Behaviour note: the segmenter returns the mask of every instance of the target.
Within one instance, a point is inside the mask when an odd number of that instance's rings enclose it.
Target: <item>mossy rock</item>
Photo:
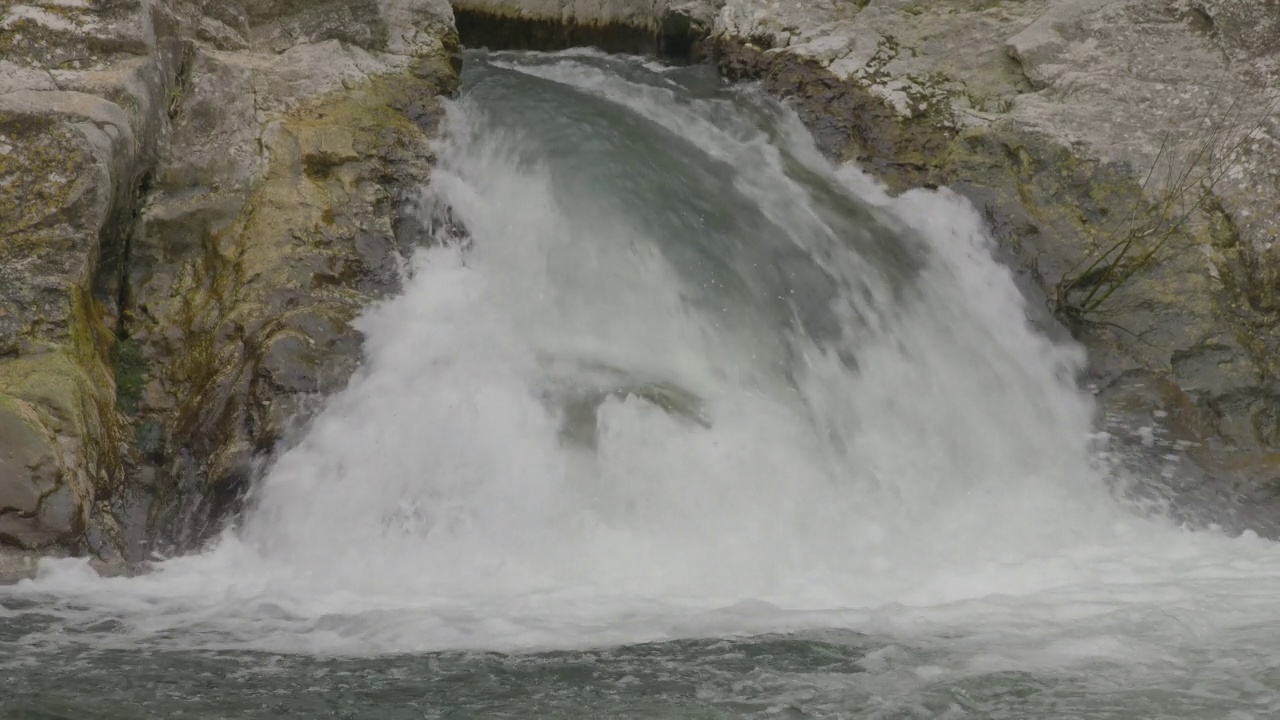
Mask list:
[[[119,56],[143,56],[152,49],[145,29],[150,22],[141,15],[150,7],[139,0],[118,0],[110,2],[96,2],[78,6],[55,4],[28,6],[26,15],[10,20],[0,32],[0,58],[22,64],[50,69],[75,70],[96,68]]]
[[[122,400],[136,397],[137,425],[162,429],[162,439],[147,435],[146,463],[154,467],[159,495],[152,518],[159,542],[188,547],[213,531],[249,481],[257,457],[270,453],[313,398],[341,389],[359,361],[360,340],[350,323],[366,304],[399,288],[401,257],[413,249],[397,231],[402,213],[428,178],[432,159],[428,136],[440,118],[439,86],[410,71],[380,75],[348,88],[316,97],[265,124],[261,137],[265,160],[255,181],[244,189],[192,191],[160,184],[140,219],[133,266],[143,273],[134,275],[129,344],[138,353],[118,368]],[[182,236],[182,252],[168,258],[169,236]],[[204,122],[242,122],[244,118],[209,114]],[[171,176],[185,184],[186,173]]]
[[[881,178],[892,190],[898,191],[931,183],[932,164],[948,147],[955,133],[950,127],[949,113],[932,96],[917,98],[926,110],[909,118],[901,116],[881,98],[859,83],[842,81],[815,60],[782,52],[769,52],[733,39],[721,38],[716,41],[714,55],[722,73],[732,80],[759,80],[770,93],[787,99],[813,134],[818,148],[834,161],[856,161]],[[939,116],[948,115],[945,123]]]
[[[70,330],[69,339],[0,363],[0,416],[15,432],[6,436],[4,451],[12,468],[26,471],[5,477],[3,493],[33,494],[40,499],[37,508],[19,508],[6,533],[0,533],[0,541],[30,549],[52,546],[75,546],[86,529],[94,501],[107,498],[122,484],[125,468],[125,424],[116,409],[112,380],[107,368],[106,351],[112,336],[102,323],[99,308],[87,294],[73,288],[74,306],[66,323]]]

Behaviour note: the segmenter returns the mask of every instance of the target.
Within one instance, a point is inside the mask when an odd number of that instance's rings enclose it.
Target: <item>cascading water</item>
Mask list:
[[[51,659],[73,647],[380,657],[388,653],[432,653],[424,677],[495,673],[493,661],[434,654],[451,649],[520,650],[542,659],[535,651],[578,647],[575,663],[621,662],[644,688],[653,656],[698,694],[615,706],[544,698],[544,712],[652,716],[696,707],[733,716],[790,707],[811,715],[988,717],[1089,712],[1108,678],[1124,677],[1146,690],[1116,716],[1180,717],[1180,708],[1244,718],[1280,710],[1280,651],[1260,657],[1259,642],[1280,640],[1272,599],[1280,589],[1280,553],[1271,542],[1185,531],[1158,517],[1143,517],[1117,499],[1092,445],[1092,399],[1074,386],[1082,354],[1035,331],[1009,273],[995,262],[977,212],[948,191],[913,191],[892,199],[856,170],[828,166],[792,114],[749,89],[723,86],[700,68],[675,69],[583,53],[472,55],[463,98],[451,105],[426,206],[444,210],[468,235],[416,253],[405,292],[359,319],[367,338],[365,366],[261,480],[239,525],[205,554],[169,560],[139,579],[99,579],[76,561],[48,562],[39,579],[0,590],[0,663],[15,646]],[[750,666],[751,689],[717,683],[743,653],[775,660]],[[481,687],[462,705],[493,711]],[[764,633],[775,639],[684,641]],[[654,641],[652,654],[626,644]]]

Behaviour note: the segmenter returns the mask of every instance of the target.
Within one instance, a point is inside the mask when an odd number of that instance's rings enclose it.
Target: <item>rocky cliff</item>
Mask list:
[[[87,552],[108,560],[137,556],[149,547],[184,546],[207,532],[248,477],[254,461],[299,418],[308,400],[342,386],[358,359],[359,339],[348,323],[364,304],[397,288],[400,260],[425,234],[411,211],[432,164],[428,140],[439,116],[438,96],[455,89],[460,56],[451,10],[443,0],[294,1],[290,0],[11,0],[0,3],[0,545],[24,550]]]

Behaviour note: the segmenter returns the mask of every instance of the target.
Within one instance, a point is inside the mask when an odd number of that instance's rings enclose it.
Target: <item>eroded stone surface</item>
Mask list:
[[[435,107],[437,88],[404,72],[361,75],[358,68],[367,58],[333,40],[316,49],[329,59],[324,65],[309,62],[303,45],[285,52],[302,54],[301,62],[253,62],[246,58],[202,54],[195,57],[190,96],[179,115],[173,149],[157,167],[157,187],[140,217],[131,272],[133,341],[140,343],[147,379],[139,390],[138,423],[166,426],[166,442],[151,449],[148,462],[178,491],[198,480],[199,492],[177,492],[177,499],[224,497],[248,478],[254,458],[278,440],[308,397],[340,389],[359,358],[359,341],[348,323],[367,301],[399,288],[399,264],[411,249],[396,234],[397,219],[427,178],[431,158],[425,131],[433,128],[410,121],[411,107]],[[220,105],[230,87],[253,87],[251,98]],[[181,522],[200,522],[205,510],[178,513]],[[299,87],[325,89],[310,98],[299,94]],[[175,237],[188,246],[174,253]],[[304,68],[315,68],[308,82]],[[345,82],[329,84],[339,74]]]
[[[173,125],[173,141],[155,169],[153,188],[137,223],[128,283],[132,294],[126,311],[139,374],[133,415],[144,473],[161,499],[151,517],[158,541],[183,545],[199,540],[229,507],[253,472],[254,463],[298,423],[311,400],[340,388],[359,360],[359,338],[349,323],[364,304],[398,288],[400,263],[412,248],[395,234],[401,217],[428,176],[431,159],[428,137],[439,114],[437,95],[455,88],[458,51],[447,5],[426,0],[359,3],[281,3],[246,6],[247,38],[256,52],[225,52],[215,44],[195,50]]]

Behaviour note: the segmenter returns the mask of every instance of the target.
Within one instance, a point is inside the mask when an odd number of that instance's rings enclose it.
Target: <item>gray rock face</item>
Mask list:
[[[409,74],[407,59],[382,60],[334,39],[295,46],[266,63],[244,56],[199,52],[193,60],[188,93],[175,121],[173,150],[157,164],[154,189],[138,220],[130,269],[130,340],[140,344],[140,364],[149,369],[137,399],[137,422],[169,428],[163,445],[149,449],[148,465],[153,465],[167,501],[179,504],[169,534],[183,541],[198,536],[209,507],[192,499],[217,502],[238,491],[251,472],[253,459],[281,437],[308,397],[340,388],[358,361],[359,343],[348,323],[367,301],[398,288],[400,259],[412,248],[397,233],[398,218],[429,174],[430,154],[423,129],[433,129],[436,87]],[[249,91],[229,103],[238,87]]]
[[[108,306],[90,291],[97,273],[119,255],[136,202],[136,185],[157,153],[166,118],[159,100],[168,93],[182,56],[177,17],[168,3],[142,1],[115,3],[8,3],[0,12],[0,57],[6,88],[0,96],[0,252],[0,428],[0,496],[0,543],[32,548],[73,543],[87,531],[95,503],[123,483],[125,423],[115,408],[108,358],[109,354]]]
[[[91,552],[107,559],[141,551],[148,535],[179,543],[195,541],[248,473],[254,457],[280,439],[307,397],[340,388],[358,360],[359,339],[348,323],[363,304],[397,287],[399,259],[411,242],[399,234],[402,213],[430,171],[428,140],[438,114],[437,96],[456,87],[459,55],[450,7],[442,0],[371,0],[349,3],[136,0],[106,3],[37,0],[0,6],[0,291],[0,544],[44,552]]]

